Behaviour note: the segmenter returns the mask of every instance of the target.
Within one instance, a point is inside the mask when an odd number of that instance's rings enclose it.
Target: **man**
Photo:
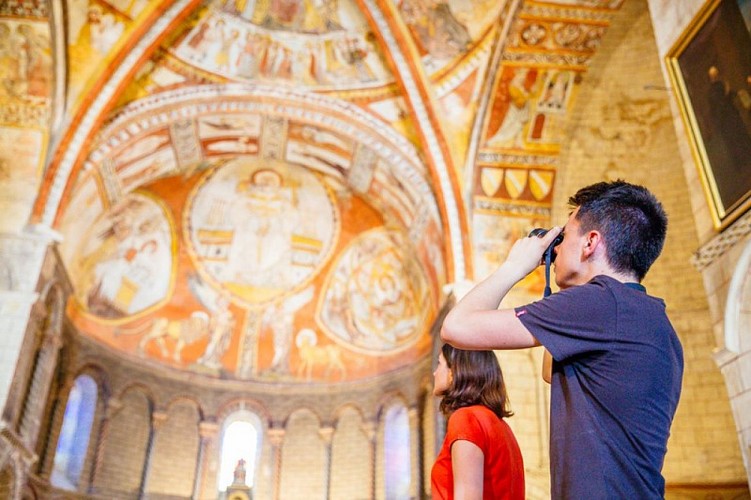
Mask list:
[[[662,249],[668,221],[660,203],[646,188],[620,181],[593,184],[578,191],[568,202],[574,208],[565,227],[563,240],[556,249],[555,278],[561,291],[539,301],[514,309],[497,309],[511,288],[539,265],[543,252],[562,230],[554,227],[543,237],[522,238],[514,244],[505,262],[457,303],[444,320],[441,336],[444,341],[462,349],[516,349],[543,345],[553,356],[551,387],[551,492],[553,498],[663,498],[665,481],[661,474],[671,422],[679,399],[683,367],[682,347],[667,317],[663,300],[649,296],[640,282]]]

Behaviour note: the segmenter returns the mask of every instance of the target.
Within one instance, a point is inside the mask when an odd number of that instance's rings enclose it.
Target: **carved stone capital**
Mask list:
[[[267,435],[270,441],[273,446],[279,446],[283,443],[286,430],[283,428],[278,427],[268,428]]]
[[[329,426],[325,426],[318,429],[318,433],[325,445],[330,445],[332,441],[334,432],[335,431],[334,427]]]

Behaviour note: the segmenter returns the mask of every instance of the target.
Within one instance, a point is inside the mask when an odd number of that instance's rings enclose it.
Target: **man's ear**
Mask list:
[[[589,258],[593,255],[599,250],[604,250],[604,243],[601,235],[598,231],[592,230],[587,233],[583,250],[583,255],[585,259]]]

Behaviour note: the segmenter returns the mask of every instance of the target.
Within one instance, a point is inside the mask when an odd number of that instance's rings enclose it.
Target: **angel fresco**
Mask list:
[[[515,147],[520,148],[524,146],[524,132],[532,115],[532,100],[538,91],[537,78],[537,71],[529,68],[514,68],[513,76],[505,88],[502,87],[499,96],[501,103],[507,107],[501,123],[487,142],[488,146],[495,147]]]
[[[97,4],[90,3],[87,11],[86,20],[77,36],[76,40],[70,47],[72,59],[83,64],[97,61],[111,49],[123,33],[125,26],[116,16]]]
[[[91,313],[99,317],[112,319],[125,317],[147,309],[165,298],[170,288],[173,263],[171,226],[164,209],[149,197],[133,192],[95,222],[92,236],[84,242],[77,261],[77,299]]]
[[[314,293],[314,287],[310,286],[305,289],[267,308],[263,314],[262,325],[269,327],[273,334],[273,358],[268,372],[280,375],[290,375],[289,356],[293,334],[295,313],[306,304],[312,300]]]

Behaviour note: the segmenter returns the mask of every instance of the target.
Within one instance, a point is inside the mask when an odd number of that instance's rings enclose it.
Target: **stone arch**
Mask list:
[[[323,497],[327,485],[327,480],[325,468],[325,444],[320,436],[321,422],[320,416],[308,408],[301,408],[291,413],[285,424],[285,433],[281,453],[281,471],[279,481],[280,498]]]
[[[384,395],[379,411],[377,431],[376,468],[376,497],[381,498],[409,494],[401,488],[397,493],[395,489],[406,487],[411,493],[416,487],[416,460],[417,456],[414,448],[416,441],[417,429],[412,417],[417,405],[410,405],[408,400],[403,394],[396,392]],[[393,468],[389,469],[388,464],[396,462],[410,462],[409,485],[402,485],[403,478],[396,478],[397,471]],[[399,435],[406,430],[408,435]],[[405,438],[408,446],[404,446]],[[402,425],[406,423],[406,429]],[[405,459],[405,448],[407,456]],[[395,481],[399,483],[396,487]],[[395,474],[390,474],[391,470]]]
[[[23,489],[23,483],[25,476],[17,452],[6,452],[0,458],[0,498],[16,499],[19,498]],[[10,443],[3,443],[4,448]]]
[[[175,397],[168,401],[165,407],[165,411],[169,412],[173,407],[178,406],[190,406],[194,407],[200,420],[204,420],[204,411],[199,400],[196,397],[187,395],[181,395]]]
[[[217,462],[221,463],[222,442],[223,432],[226,426],[226,421],[238,412],[247,412],[253,414],[258,420],[261,436],[260,447],[257,451],[257,458],[254,472],[253,495],[258,498],[270,497],[273,486],[274,461],[276,460],[275,449],[269,438],[269,431],[272,425],[272,416],[268,408],[258,400],[245,397],[228,400],[221,404],[216,412],[215,424],[215,433],[208,439],[207,448],[207,455]],[[215,492],[218,488],[216,470],[211,474],[205,474],[203,492]]]
[[[724,346],[715,354],[715,358],[722,372],[728,392],[747,476],[747,480],[751,485],[751,418],[747,409],[751,403],[751,322],[751,239],[746,244],[736,265],[729,285],[724,318]]]
[[[144,466],[147,462],[152,429],[152,418],[154,405],[152,396],[141,384],[132,384],[120,393],[119,398],[111,398],[108,402],[108,429],[101,441],[102,448],[98,451],[96,459],[96,472],[93,483],[94,488],[108,488],[121,493],[139,494],[143,483]],[[124,456],[133,457],[128,460],[122,460]]]
[[[751,240],[746,245],[736,265],[729,287],[725,313],[724,317],[725,323],[724,333],[725,349],[736,354],[751,351],[751,337],[748,333],[751,326],[751,307],[749,307],[751,296]]]
[[[172,495],[179,497],[190,497],[194,492],[195,477],[201,444],[200,429],[202,414],[200,406],[193,398],[179,397],[170,401],[163,412],[154,414],[159,417],[153,419],[153,444],[145,488],[146,493]],[[175,449],[180,449],[181,453],[175,453]],[[180,481],[174,481],[177,476]]]
[[[42,310],[43,317],[37,330],[34,340],[31,369],[23,396],[24,400],[18,422],[18,430],[21,437],[30,448],[37,449],[37,439],[48,404],[60,350],[62,346],[62,327],[65,303],[65,294],[60,284],[54,280],[46,284],[38,302],[43,305]]]
[[[233,413],[239,410],[246,410],[257,414],[266,428],[271,425],[271,414],[266,406],[256,400],[247,398],[242,398],[240,399],[233,399],[221,405],[216,414],[217,421],[220,422]]]
[[[373,444],[369,430],[367,419],[361,408],[353,404],[346,404],[337,409],[333,435],[331,441],[331,461],[330,498],[366,498],[372,496],[373,458],[372,450]]]
[[[50,436],[46,448],[46,455],[42,457],[41,472],[48,471],[52,485],[67,490],[86,491],[90,483],[91,471],[97,443],[98,431],[105,407],[97,374],[91,370],[77,375],[64,384],[57,397],[57,403],[52,419]]]
[[[0,497],[5,498],[13,498],[15,490],[15,471],[11,464],[6,464],[0,471]]]

